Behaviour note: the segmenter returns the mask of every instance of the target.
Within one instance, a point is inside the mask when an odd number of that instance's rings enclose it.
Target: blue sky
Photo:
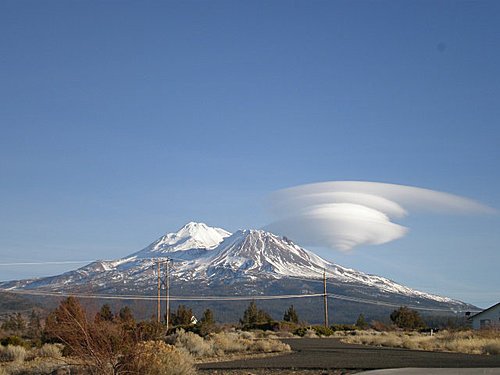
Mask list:
[[[2,262],[45,260],[84,260],[120,257],[142,248],[167,231],[174,231],[188,221],[202,221],[231,230],[263,226],[270,221],[265,200],[272,191],[301,184],[334,180],[366,180],[418,186],[462,195],[500,209],[500,48],[500,2],[417,1],[231,1],[125,2],[5,1],[0,3],[0,255]],[[411,215],[400,222],[412,230],[406,237],[385,245],[360,247],[348,254],[315,248],[321,255],[343,265],[385,276],[407,285],[485,306],[499,302],[500,216]],[[55,273],[75,266],[0,267],[0,280]]]

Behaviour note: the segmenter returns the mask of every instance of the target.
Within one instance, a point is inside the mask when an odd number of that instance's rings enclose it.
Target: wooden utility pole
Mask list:
[[[325,328],[328,328],[329,323],[328,318],[328,300],[327,295],[326,276],[326,270],[324,269],[323,279],[324,289],[324,324]]]
[[[160,304],[161,296],[161,278],[160,261],[161,260],[157,259],[157,283],[158,281],[157,288],[157,322],[160,323],[161,321],[161,308]]]
[[[168,331],[169,325],[170,309],[169,290],[170,286],[169,277],[169,263],[170,259],[167,258],[167,261],[165,262],[166,266],[166,277],[165,281],[166,291],[166,313],[165,320],[167,329]]]

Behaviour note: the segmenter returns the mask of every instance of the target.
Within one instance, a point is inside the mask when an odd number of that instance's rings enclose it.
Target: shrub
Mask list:
[[[202,337],[192,332],[185,332],[182,328],[177,332],[177,336],[175,346],[178,348],[182,348],[186,350],[195,357],[204,357],[209,356],[213,354],[213,349],[209,342],[205,341]]]
[[[282,333],[283,332],[293,332],[299,327],[298,324],[291,322],[280,322],[278,332]]]
[[[473,354],[500,354],[500,337],[497,336],[485,335],[480,332],[467,331],[459,332],[449,332],[443,331],[433,336],[427,334],[395,332],[384,332],[380,333],[371,331],[359,333],[355,336],[348,336],[344,337],[343,341],[351,343],[370,345],[394,347],[402,347],[415,350],[449,351]]]
[[[241,338],[250,340],[255,338],[255,333],[250,331],[242,331],[238,333]]]
[[[425,324],[417,311],[410,309],[405,306],[403,306],[396,310],[393,311],[390,316],[391,321],[395,324],[400,328],[408,330],[411,330],[425,328]]]
[[[496,355],[500,354],[500,342],[493,342],[486,344],[483,348],[484,354]]]
[[[218,355],[222,355],[226,353],[230,353],[241,352],[247,351],[250,347],[253,340],[253,335],[249,338],[247,333],[221,332],[210,337],[213,347],[214,352]]]
[[[334,334],[334,331],[327,327],[323,326],[312,326],[313,330],[315,331],[318,336],[330,336]]]
[[[335,332],[338,331],[352,331],[357,329],[359,328],[355,325],[343,324],[334,324],[330,326],[330,329]]]
[[[296,329],[293,332],[294,335],[302,337],[306,334],[307,330],[308,329],[304,327],[300,327]]]
[[[105,321],[92,322],[87,319],[85,311],[74,297],[69,297],[61,302],[58,308],[47,317],[45,327],[46,337],[54,339],[65,343],[65,349],[73,356],[87,365],[92,373],[102,375],[117,373],[128,366],[129,357],[133,351],[137,339],[133,332],[130,332],[127,326],[120,323]]]
[[[355,324],[355,326],[359,329],[364,329],[368,328],[368,324],[365,319],[364,314],[360,313],[362,314],[359,314],[358,318]]]
[[[272,352],[281,352],[290,351],[291,349],[289,345],[282,342],[278,340],[257,340],[252,343],[251,350],[253,351],[269,353]]]
[[[374,320],[374,321],[371,322],[370,327],[375,330],[381,332],[389,331],[390,329],[390,327],[386,324],[382,322]]]
[[[57,359],[62,357],[62,350],[61,345],[55,344],[44,344],[39,350],[38,348],[38,353],[37,353],[39,357],[50,358],[52,358]]]
[[[144,375],[194,375],[195,371],[192,359],[188,354],[176,348],[161,341],[149,341],[138,344],[134,362],[132,365],[135,372]]]
[[[25,348],[21,346],[16,346],[8,345],[7,347],[3,347],[0,352],[0,361],[3,362],[11,361],[12,362],[23,362],[26,356],[27,352]]]
[[[315,330],[311,329],[307,329],[304,335],[303,336],[303,337],[308,338],[316,338],[318,337]]]

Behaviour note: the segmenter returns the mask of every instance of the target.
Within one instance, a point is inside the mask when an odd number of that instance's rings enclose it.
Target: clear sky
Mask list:
[[[7,1],[0,1],[0,262],[83,260],[121,257],[144,247],[164,233],[174,231],[190,220],[201,221],[230,230],[262,227],[270,221],[265,198],[277,189],[308,183],[336,180],[364,180],[412,185],[467,196],[499,210],[500,206],[500,1],[177,1]],[[390,278],[408,286],[457,298],[485,307],[500,301],[500,215],[461,216],[416,214],[400,221],[411,229],[407,236],[385,245],[360,247],[347,254],[325,249],[312,249],[340,264]],[[40,266],[0,266],[0,280],[58,273],[76,265]]]

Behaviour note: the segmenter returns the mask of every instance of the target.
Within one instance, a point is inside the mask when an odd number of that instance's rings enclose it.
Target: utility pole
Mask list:
[[[167,329],[167,331],[169,327],[170,307],[169,292],[170,286],[169,275],[170,277],[169,267],[169,263],[170,259],[167,258],[166,263],[165,261],[166,267],[166,277],[165,281],[166,291],[166,313],[165,320]]]
[[[324,324],[325,328],[328,328],[329,321],[328,320],[328,304],[327,306],[328,301],[327,296],[326,277],[326,270],[324,269],[323,279],[324,289]]]
[[[160,261],[161,260],[157,259],[157,322],[160,323],[161,321],[161,308],[160,304],[161,296],[161,276],[160,271],[161,273],[160,266]]]

